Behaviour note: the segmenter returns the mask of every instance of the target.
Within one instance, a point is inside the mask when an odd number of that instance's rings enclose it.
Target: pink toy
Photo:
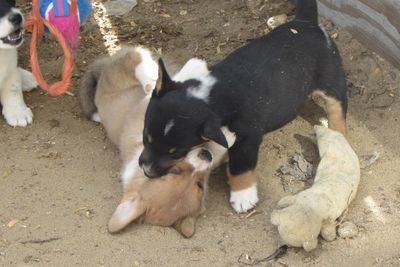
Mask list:
[[[80,35],[79,28],[81,23],[91,14],[92,8],[90,0],[39,0],[40,12],[43,18],[47,20],[57,27],[58,29],[63,35],[69,44],[72,49],[76,49],[79,45]],[[45,30],[48,32],[48,29]]]

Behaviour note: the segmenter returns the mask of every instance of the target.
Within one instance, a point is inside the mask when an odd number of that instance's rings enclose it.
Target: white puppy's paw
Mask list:
[[[38,84],[32,73],[21,68],[18,68],[19,72],[20,72],[22,88],[23,91],[30,91],[38,86]]]
[[[255,185],[252,186],[246,189],[238,191],[231,191],[230,200],[230,202],[234,210],[238,213],[242,213],[246,212],[255,207],[255,205],[258,203],[257,186]]]
[[[10,126],[17,127],[25,127],[29,124],[32,123],[33,118],[33,114],[31,110],[31,109],[24,105],[20,105],[22,106],[3,107],[3,114],[7,122]]]
[[[102,123],[101,117],[100,116],[98,112],[96,112],[92,114],[91,119],[93,121],[98,123]]]

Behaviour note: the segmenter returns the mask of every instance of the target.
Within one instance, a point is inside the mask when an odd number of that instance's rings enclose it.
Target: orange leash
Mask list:
[[[40,13],[38,0],[32,0],[33,10],[33,14],[28,17],[26,25],[28,31],[32,32],[32,35],[30,47],[30,57],[32,72],[38,83],[40,87],[46,91],[53,96],[58,96],[66,92],[73,82],[71,81],[73,70],[73,54],[71,49],[64,37],[56,27],[51,23],[43,18]],[[37,42],[38,36],[44,35],[44,24],[48,28],[50,32],[56,39],[59,43],[63,50],[65,59],[63,66],[62,73],[62,79],[50,85],[46,82],[42,75],[38,61],[37,50]],[[76,0],[73,0],[72,3],[74,3],[74,7],[75,9]]]

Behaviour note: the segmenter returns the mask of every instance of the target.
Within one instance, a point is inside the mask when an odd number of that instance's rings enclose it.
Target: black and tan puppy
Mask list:
[[[318,24],[317,4],[315,0],[298,0],[296,17],[290,22],[278,27],[268,34],[235,51],[220,62],[210,67],[209,72],[201,77],[180,82],[171,80],[161,60],[159,78],[147,109],[143,134],[144,149],[139,159],[139,163],[149,177],[158,177],[165,174],[176,159],[182,158],[193,148],[210,139],[227,148],[227,143],[221,131],[221,126],[228,126],[229,130],[235,133],[237,138],[233,146],[229,148],[229,164],[227,172],[231,189],[231,203],[236,212],[245,212],[252,208],[258,201],[255,172],[259,147],[264,134],[279,128],[294,119],[308,96],[317,94],[323,97],[330,127],[343,133],[346,131],[345,117],[347,106],[345,75],[337,48],[326,32]]]

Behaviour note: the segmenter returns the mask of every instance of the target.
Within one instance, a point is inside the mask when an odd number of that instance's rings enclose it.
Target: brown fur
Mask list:
[[[246,172],[242,174],[235,176],[232,175],[229,171],[229,169],[227,169],[227,174],[229,181],[231,191],[240,191],[251,187],[255,185],[256,183],[256,176],[254,170]]]
[[[330,128],[337,131],[341,133],[345,136],[347,131],[345,115],[343,111],[341,103],[336,99],[327,95],[322,91],[318,90],[313,93],[312,97],[315,102],[323,107],[328,117],[328,124],[329,128]],[[323,102],[323,103],[317,99],[318,97],[322,98]]]
[[[81,102],[86,115],[89,119],[92,115],[88,110],[93,112],[93,108],[90,108],[90,91],[94,97],[94,103],[109,137],[117,146],[120,150],[123,163],[122,178],[124,186],[123,196],[121,202],[110,219],[108,227],[110,232],[120,231],[132,221],[167,226],[173,226],[186,237],[194,235],[195,219],[202,210],[207,180],[211,164],[203,161],[197,156],[201,148],[197,148],[191,151],[186,158],[175,163],[175,167],[181,170],[180,175],[168,174],[158,179],[148,179],[140,168],[134,155],[141,152],[143,148],[142,141],[142,130],[144,126],[144,116],[149,100],[145,92],[149,88],[154,88],[155,83],[141,84],[135,75],[135,69],[143,60],[140,49],[134,48],[128,48],[120,51],[114,56],[95,62],[86,74],[81,89]],[[226,149],[209,144],[215,153],[214,157],[221,158],[226,153]],[[124,177],[128,173],[129,166],[136,170],[132,177]],[[198,170],[194,168],[200,166],[204,166]],[[91,88],[95,83],[96,89]],[[96,83],[92,80],[97,77]]]

